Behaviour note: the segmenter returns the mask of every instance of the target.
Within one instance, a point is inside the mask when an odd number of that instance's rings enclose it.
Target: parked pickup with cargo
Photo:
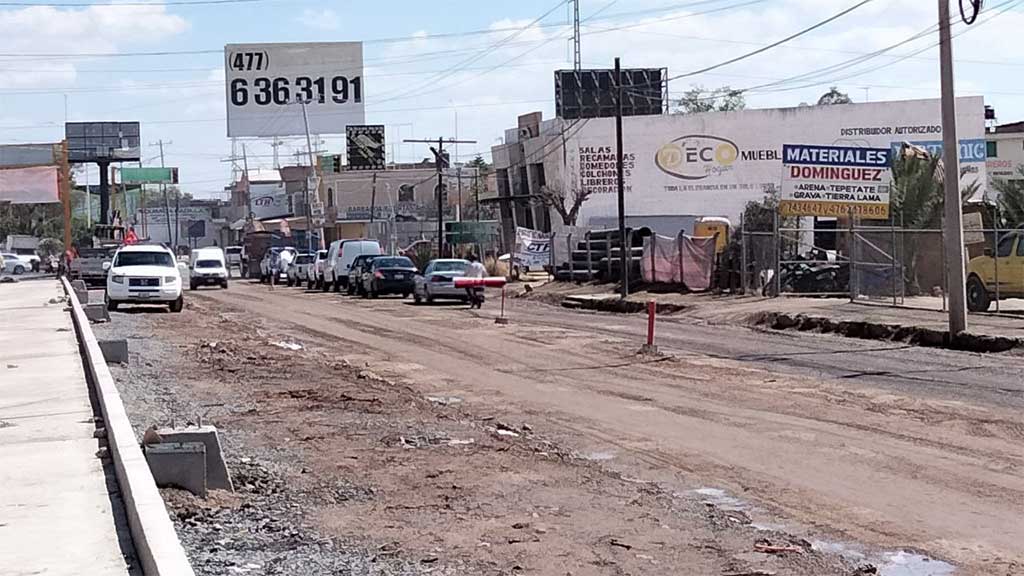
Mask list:
[[[1001,237],[994,252],[990,247],[986,249],[984,255],[971,259],[968,264],[967,277],[967,301],[969,310],[975,312],[987,311],[995,299],[1024,298],[1024,231],[1012,231]]]

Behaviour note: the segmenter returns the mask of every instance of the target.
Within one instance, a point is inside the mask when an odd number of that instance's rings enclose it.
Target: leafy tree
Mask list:
[[[732,111],[745,109],[746,105],[742,91],[733,89],[729,85],[713,89],[707,89],[702,86],[698,85],[688,90],[678,102],[673,112],[677,114],[692,114],[716,111]]]
[[[1017,172],[1021,179],[1010,180],[998,179],[993,179],[993,186],[999,193],[997,198],[1001,219],[1001,225],[1010,228],[1018,228],[1024,226],[1024,166],[1019,166]]]
[[[839,91],[837,87],[832,86],[829,91],[822,95],[818,100],[817,105],[821,106],[826,105],[851,104],[853,102],[849,95]]]

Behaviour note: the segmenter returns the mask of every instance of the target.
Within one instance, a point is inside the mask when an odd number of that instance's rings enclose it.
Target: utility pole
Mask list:
[[[316,173],[316,164],[314,160],[314,151],[312,147],[307,110],[307,103],[304,99],[299,102],[301,102],[310,166],[311,175],[307,177],[307,182],[305,188],[305,208],[306,222],[307,252],[313,253],[312,231],[309,196],[310,188],[310,181],[316,184],[312,187],[318,190],[319,186],[319,180]]]
[[[479,192],[479,185],[480,168],[476,167],[474,170],[474,180],[473,184],[474,190],[475,218],[478,223],[481,219],[481,210]]]
[[[279,152],[279,147],[285,143],[276,137],[272,142],[271,146],[273,150],[273,165],[275,169],[280,169]]]
[[[372,175],[371,199],[370,210],[370,216],[369,220],[370,228],[370,233],[373,234],[373,227],[375,219],[376,197],[376,192],[377,174],[375,170]]]
[[[443,201],[443,171],[445,166],[444,153],[443,147],[445,143],[454,144],[476,144],[475,140],[471,141],[467,140],[450,139],[446,140],[440,137],[436,140],[437,147],[430,148],[435,157],[435,162],[437,169],[437,212],[438,258],[444,258],[444,252]],[[402,141],[405,143],[420,143],[433,144],[435,141],[431,140],[412,140],[408,139]]]
[[[462,209],[463,205],[462,186],[461,176],[462,168],[461,164],[456,167],[457,176],[458,206],[456,217],[457,215],[457,221],[462,222]]]
[[[623,300],[629,295],[629,268],[628,264],[632,257],[631,246],[627,246],[625,218],[624,185],[624,167],[622,121],[623,107],[623,94],[621,78],[620,58],[615,57],[614,69],[616,110],[615,124],[616,134],[616,158],[618,209],[618,225],[620,241],[620,272],[621,276],[620,295]]]
[[[960,182],[954,89],[953,65],[950,24],[949,0],[939,0],[940,69],[942,112],[945,229],[944,236],[948,284],[946,290],[949,297],[949,332],[951,336],[964,332],[967,328],[967,321],[962,210],[959,186]]]
[[[167,224],[168,242],[173,243],[173,247],[176,252],[177,245],[176,232],[172,234],[169,202],[166,185],[161,183],[161,191],[163,196],[165,212],[165,216]],[[165,143],[161,138],[155,146],[159,146],[161,167],[165,167],[164,143]],[[177,228],[177,205],[176,203],[175,224],[175,228]],[[165,144],[172,144],[172,141]],[[154,146],[154,144],[149,145]]]
[[[243,177],[245,184],[245,194],[247,210],[246,219],[251,223],[254,218],[254,214],[253,210],[250,185],[248,171],[246,147],[245,143],[242,143],[243,172],[244,171]]]

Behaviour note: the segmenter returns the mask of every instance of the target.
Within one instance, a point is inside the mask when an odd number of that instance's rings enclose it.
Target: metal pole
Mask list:
[[[462,167],[461,165],[457,167],[457,180],[458,200],[457,221],[462,222],[462,211],[463,203],[462,190],[462,186],[461,175]]]
[[[171,223],[169,202],[166,185],[165,183],[161,183],[161,190],[164,202],[166,224],[168,236],[168,243],[173,242],[173,235],[171,227]],[[165,162],[163,142],[161,138],[158,142],[160,153],[161,168],[165,167]]]
[[[623,103],[623,95],[621,77],[620,59],[616,56],[614,67],[616,110],[615,128],[616,132],[616,161],[618,205],[618,223],[620,243],[620,272],[621,276],[620,297],[624,299],[629,295],[627,256],[624,191],[624,170],[622,125]]]
[[[312,146],[307,110],[307,102],[301,99],[301,104],[303,116],[307,148],[310,164],[310,170],[312,174],[307,176],[304,196],[306,225],[307,247],[307,252],[312,252],[312,231],[309,194],[310,193],[309,186],[310,179],[312,178],[318,188],[320,183],[316,177],[316,164],[314,160],[314,152]]]
[[[948,271],[948,251],[945,218],[945,214],[942,219],[942,256],[943,260],[942,273],[942,311],[947,313],[948,296],[947,292],[949,272]]]
[[[773,277],[773,285],[775,297],[781,297],[781,280],[782,272],[781,268],[782,254],[782,242],[778,209],[776,209],[773,214],[774,238],[775,242],[774,251],[774,267],[775,273]]]
[[[570,281],[574,280],[574,267],[573,250],[572,239],[573,235],[570,231],[567,236],[567,252],[570,276]],[[550,245],[552,247],[551,254],[551,264],[552,274],[554,273],[555,267],[555,258],[554,251],[555,241],[554,243],[555,233],[552,233],[552,239]]]
[[[474,192],[475,214],[475,221],[481,221],[481,215],[479,195],[479,166],[474,171]]]
[[[851,303],[856,301],[857,282],[855,277],[856,275],[856,235],[854,229],[854,218],[853,209],[851,208],[848,213],[849,260],[849,286],[848,286],[850,301]]]
[[[1000,312],[1000,289],[999,260],[998,247],[1000,238],[998,202],[996,203],[994,211],[994,227],[993,248],[995,295],[996,312]]]
[[[940,74],[941,78],[945,205],[946,238],[950,245],[946,251],[946,267],[948,274],[946,290],[949,294],[949,331],[952,336],[967,330],[967,320],[962,212],[959,185],[958,145],[954,93],[953,61],[950,28],[949,0],[938,0],[940,47]]]
[[[443,212],[443,205],[442,201],[444,196],[443,191],[442,172],[443,150],[443,139],[439,137],[438,144],[436,161],[437,171],[437,213],[438,257],[443,259],[444,255]]]
[[[370,214],[369,222],[370,226],[370,233],[373,234],[373,230],[375,218],[376,196],[376,189],[377,175],[375,171],[372,175],[371,197]]]
[[[893,306],[897,306],[897,254],[896,250],[897,244],[897,236],[894,215],[890,215],[891,231],[891,247],[890,249],[892,265],[892,288],[893,292],[892,296]]]
[[[65,251],[69,250],[72,246],[72,227],[71,190],[70,177],[71,173],[68,158],[68,147],[66,139],[61,142],[60,160],[61,172],[61,192],[62,208],[64,219],[63,238]],[[86,186],[86,200],[89,201],[88,192],[88,186]]]
[[[657,235],[655,232],[651,237],[651,256],[650,260],[651,268],[651,283],[657,282],[656,269],[656,253]]]
[[[679,264],[679,282],[683,287],[686,284],[684,274],[685,269],[684,264],[684,231],[680,230],[676,240],[677,249]]]
[[[591,232],[587,231],[585,235],[586,246],[587,266],[587,275],[588,281],[593,281],[592,251],[591,244]]]
[[[741,269],[740,273],[741,281],[741,292],[746,296],[748,286],[747,282],[748,278],[747,243],[748,241],[745,228],[745,210],[741,215],[740,229],[741,263]]]

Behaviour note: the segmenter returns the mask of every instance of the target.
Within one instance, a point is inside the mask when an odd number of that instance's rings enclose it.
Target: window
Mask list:
[[[195,263],[195,268],[199,268],[214,269],[222,267],[222,264],[217,260],[200,260]]]
[[[384,268],[414,268],[415,266],[409,258],[401,257],[395,258],[375,258],[373,261],[373,266],[375,269]]]
[[[1003,237],[1000,241],[997,248],[997,257],[1003,258],[1010,256],[1012,250],[1017,236],[1012,234]]]
[[[986,158],[993,158],[998,157],[998,150],[996,141],[986,141]]]
[[[335,201],[333,188],[328,188],[327,193],[327,207],[335,207]]]
[[[1021,239],[1020,240],[1018,244],[1016,252],[1017,256],[1024,256],[1024,237],[1020,236],[1017,237]]]
[[[121,252],[117,257],[114,267],[149,266],[157,266],[174,268],[174,260],[169,252]]]

